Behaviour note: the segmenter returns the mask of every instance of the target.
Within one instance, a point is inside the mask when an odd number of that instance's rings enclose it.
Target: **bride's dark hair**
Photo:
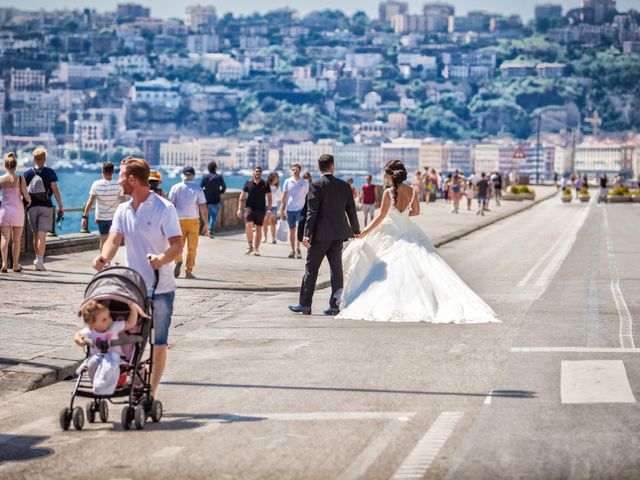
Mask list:
[[[385,167],[385,173],[391,177],[392,183],[392,189],[394,201],[397,199],[397,193],[399,185],[403,183],[408,177],[406,168],[402,161],[398,160],[390,160]]]

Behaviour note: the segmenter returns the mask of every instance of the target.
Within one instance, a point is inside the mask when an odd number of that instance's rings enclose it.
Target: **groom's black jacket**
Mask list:
[[[321,175],[319,180],[311,183],[307,199],[304,231],[304,237],[309,239],[311,243],[316,242],[324,242],[345,241],[360,231],[355,204],[349,184],[330,174]]]

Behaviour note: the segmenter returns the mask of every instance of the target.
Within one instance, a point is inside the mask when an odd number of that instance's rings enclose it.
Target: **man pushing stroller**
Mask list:
[[[155,270],[159,271],[158,283],[153,296],[154,311],[153,316],[154,337],[153,368],[151,379],[152,396],[155,397],[166,362],[168,334],[171,322],[176,285],[171,264],[182,251],[182,232],[174,205],[149,190],[150,167],[145,160],[130,157],[122,161],[119,177],[119,184],[130,200],[119,205],[115,213],[108,238],[102,248],[99,256],[94,259],[93,266],[98,272],[111,262],[124,239],[127,265],[143,277],[149,295],[155,282]]]

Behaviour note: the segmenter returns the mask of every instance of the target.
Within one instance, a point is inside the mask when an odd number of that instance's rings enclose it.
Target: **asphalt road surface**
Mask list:
[[[89,478],[95,479],[194,478],[327,479],[494,478],[638,478],[640,474],[640,409],[636,401],[640,394],[639,328],[640,286],[637,258],[640,253],[640,208],[636,205],[563,204],[556,198],[442,248],[439,252],[471,287],[492,306],[503,323],[478,325],[387,324],[333,320],[317,314],[307,318],[288,314],[286,306],[297,301],[294,294],[275,295],[255,304],[239,305],[237,312],[184,334],[169,352],[169,366],[159,393],[166,409],[163,420],[140,431],[122,431],[119,408],[112,407],[110,423],[86,425],[83,431],[60,432],[57,415],[67,402],[73,385],[64,382],[0,402],[0,479]],[[328,294],[320,291],[314,308],[320,313]]]

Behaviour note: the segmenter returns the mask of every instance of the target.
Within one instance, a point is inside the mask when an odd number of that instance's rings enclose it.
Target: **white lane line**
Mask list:
[[[561,404],[608,403],[635,403],[635,398],[631,390],[624,364],[621,360],[590,360],[586,361],[561,361]]]
[[[186,447],[180,446],[168,446],[170,447],[165,447],[155,452],[152,456],[155,458],[160,458],[165,459],[174,456],[182,451]]]
[[[459,420],[464,416],[464,412],[442,412],[430,428],[420,440],[395,473],[393,477],[394,480],[407,479],[419,479],[423,477],[450,436]]]
[[[359,479],[364,477],[371,466],[380,456],[385,451],[389,444],[401,431],[407,423],[409,417],[402,417],[390,422],[386,426],[362,451],[346,469],[338,476],[338,480],[342,480]]]
[[[621,291],[619,277],[611,281],[610,288],[614,299],[620,322],[619,323],[619,337],[621,348],[635,348],[632,332],[632,318],[626,302]]]
[[[511,347],[511,353],[636,353],[640,353],[640,348],[621,348],[599,347]]]
[[[486,405],[490,405],[492,402],[492,400],[493,390],[491,390],[485,399],[483,403]]]
[[[249,413],[233,414],[236,415],[250,417],[259,417],[279,421],[315,421],[338,420],[369,420],[392,419],[397,419],[400,417],[406,417],[410,418],[414,416],[416,412],[306,412],[304,413]]]
[[[591,209],[591,204],[584,210],[581,211],[576,222],[571,229],[563,234],[564,243],[556,252],[534,284],[538,287],[542,287],[548,284],[550,280],[556,273],[571,250],[577,238],[577,234],[582,227]]]
[[[520,281],[518,282],[517,287],[520,288],[525,287],[531,278],[544,262],[546,262],[551,255],[558,250],[562,242],[566,240],[565,231],[561,232],[559,237],[554,243],[547,251],[534,265]],[[577,221],[577,217],[572,219],[570,223],[567,227],[568,232],[569,230],[570,232]]]

